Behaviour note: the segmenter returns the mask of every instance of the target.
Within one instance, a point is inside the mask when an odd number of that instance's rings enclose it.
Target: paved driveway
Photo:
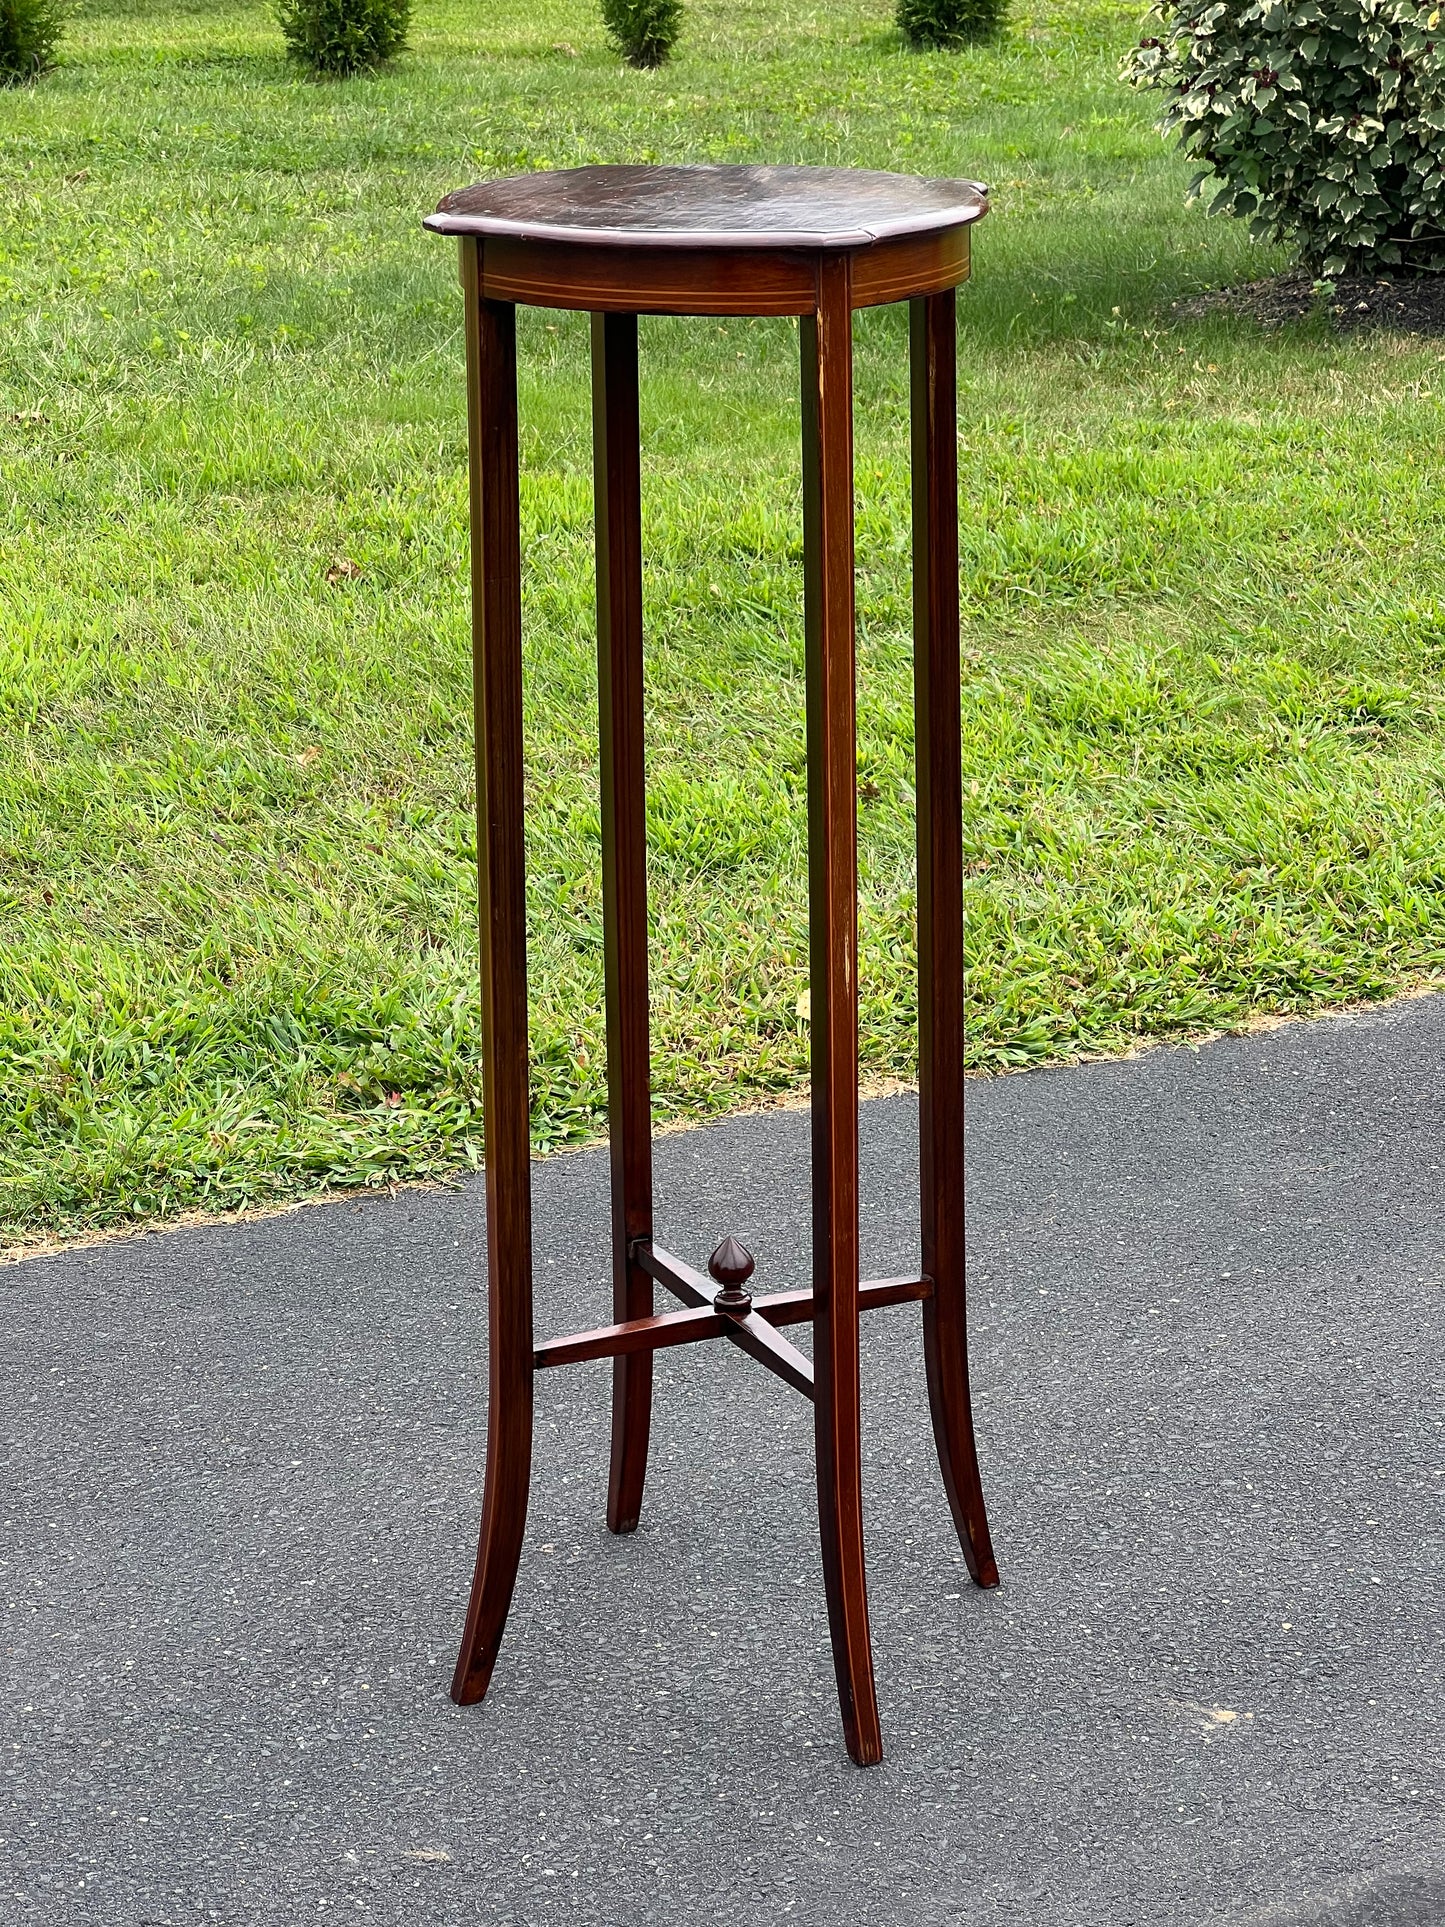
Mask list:
[[[866,1327],[867,1493],[873,1610],[887,1759],[870,1773],[849,1766],[838,1737],[816,1549],[809,1408],[728,1347],[662,1354],[645,1523],[621,1543],[604,1530],[607,1367],[544,1375],[528,1545],[502,1661],[487,1705],[460,1711],[445,1694],[474,1549],[483,1449],[482,1191],[404,1195],[48,1257],[0,1272],[0,1605],[0,1922],[261,1926],[316,1920],[750,1927],[752,1923],[1027,1923],[1032,1927],[1329,1922],[1371,1927],[1445,1921],[1442,1555],[1445,999],[1424,999],[1255,1037],[972,1087],[973,1338],[982,1456],[1005,1585],[987,1597],[967,1584],[932,1460],[914,1307],[872,1314]],[[756,1248],[763,1289],[806,1281],[806,1117],[776,1112],[661,1141],[659,1236],[696,1259],[730,1229]],[[589,1152],[537,1168],[539,1332],[606,1318],[605,1158]],[[865,1242],[875,1271],[910,1263],[915,1113],[902,1097],[865,1106]]]

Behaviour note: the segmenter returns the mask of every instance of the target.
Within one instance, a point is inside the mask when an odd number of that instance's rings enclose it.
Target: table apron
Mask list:
[[[745,316],[800,315],[816,311],[820,269],[830,251],[769,248],[632,249],[500,237],[464,238],[462,245],[479,249],[481,293],[491,301],[594,312]],[[969,229],[961,226],[938,234],[896,237],[849,251],[852,307],[861,308],[943,291],[968,279],[970,256]]]

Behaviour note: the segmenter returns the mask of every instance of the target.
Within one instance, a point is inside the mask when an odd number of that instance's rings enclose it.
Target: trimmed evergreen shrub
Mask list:
[[[985,40],[996,36],[1001,29],[1008,9],[1008,0],[897,0],[896,23],[907,44],[916,49],[951,49],[969,42]]]
[[[59,0],[0,0],[0,85],[15,85],[35,79],[54,65],[54,52],[63,29],[63,11]]]
[[[603,20],[610,39],[629,64],[639,68],[657,68],[667,59],[679,34],[682,16],[682,0],[602,0]]]
[[[1432,0],[1160,0],[1150,20],[1158,26],[1125,60],[1125,77],[1166,94],[1162,125],[1202,167],[1190,188],[1192,198],[1214,183],[1211,209],[1246,218],[1255,237],[1286,242],[1319,275],[1445,267],[1445,26]]]
[[[277,15],[291,55],[318,74],[340,77],[374,69],[388,61],[405,48],[410,15],[410,0],[278,0]]]

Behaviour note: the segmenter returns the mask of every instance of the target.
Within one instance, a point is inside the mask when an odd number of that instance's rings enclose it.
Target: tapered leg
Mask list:
[[[801,321],[809,858],[815,1414],[817,1475],[823,1564],[833,1654],[848,1752],[860,1766],[878,1761],[882,1752],[869,1634],[862,1522],[859,1349],[855,655],[854,639],[851,312],[848,261],[823,257],[816,313]]]
[[[514,308],[480,299],[480,242],[461,240],[467,346],[472,536],[473,632],[490,1357],[487,1467],[478,1557],[451,1696],[461,1704],[480,1700],[488,1688],[510,1604],[522,1545],[530,1473],[533,1390],[528,1041],[523,804],[522,680],[515,327]]]
[[[964,994],[956,416],[955,296],[951,290],[911,302],[912,438],[916,740],[922,1265],[935,1287],[923,1306],[925,1362],[935,1440],[952,1513],[970,1573],[983,1588],[999,1584],[980,1482],[971,1413],[967,1357],[964,1224]]]
[[[649,1034],[637,318],[625,313],[592,316],[592,353],[601,769],[602,872],[615,1319],[620,1322],[653,1314],[653,1281],[632,1258],[634,1244],[653,1236]],[[613,1532],[630,1532],[638,1523],[647,1463],[652,1377],[650,1352],[614,1359],[611,1457],[607,1518]]]

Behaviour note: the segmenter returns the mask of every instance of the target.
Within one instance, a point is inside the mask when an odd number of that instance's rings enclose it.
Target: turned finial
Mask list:
[[[709,1260],[708,1271],[713,1280],[722,1288],[716,1293],[713,1301],[715,1309],[728,1313],[745,1313],[751,1310],[752,1298],[745,1285],[755,1270],[755,1262],[752,1256],[738,1240],[729,1235],[718,1246]]]

